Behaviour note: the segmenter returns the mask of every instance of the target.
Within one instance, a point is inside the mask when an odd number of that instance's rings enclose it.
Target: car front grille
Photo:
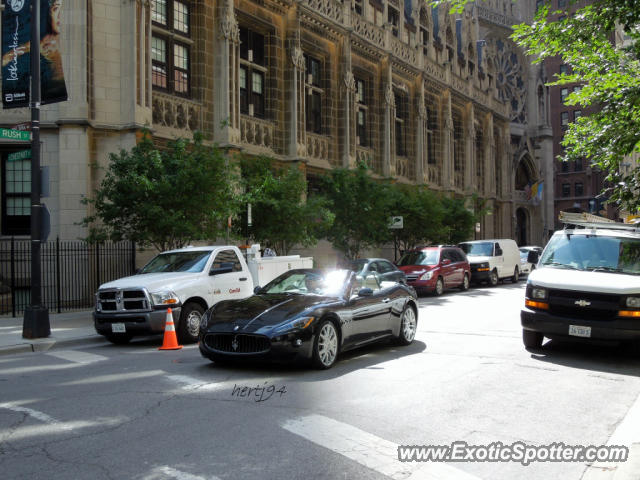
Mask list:
[[[106,312],[127,312],[146,311],[150,310],[150,302],[145,290],[138,288],[133,289],[120,289],[104,290],[98,291],[97,299],[99,311]]]
[[[236,334],[207,334],[204,339],[205,345],[215,351],[227,353],[247,354],[267,353],[270,349],[270,342],[267,337],[260,335]]]
[[[553,289],[549,291],[549,311],[556,315],[587,320],[597,320],[606,321],[615,319],[621,307],[621,297],[615,295],[564,290],[557,290]]]
[[[412,282],[417,281],[420,275],[416,274],[406,274],[406,278],[408,282]]]

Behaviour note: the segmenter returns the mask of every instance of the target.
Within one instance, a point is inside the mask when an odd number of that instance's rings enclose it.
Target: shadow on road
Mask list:
[[[626,344],[600,344],[588,342],[550,340],[539,349],[531,349],[531,358],[541,362],[606,373],[610,373],[640,377],[640,345]]]

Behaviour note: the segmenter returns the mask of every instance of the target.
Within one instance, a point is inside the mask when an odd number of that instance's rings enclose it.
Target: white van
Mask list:
[[[488,239],[464,242],[458,245],[467,255],[471,268],[471,281],[475,283],[486,282],[492,286],[496,286],[499,280],[508,278],[514,283],[518,282],[520,274],[520,253],[517,245],[515,241],[511,239]]]

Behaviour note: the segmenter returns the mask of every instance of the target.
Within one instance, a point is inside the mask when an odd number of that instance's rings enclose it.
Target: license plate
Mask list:
[[[115,333],[124,333],[126,332],[125,325],[124,323],[112,323],[112,332]]]
[[[573,325],[569,325],[569,335],[571,335],[581,337],[591,337],[591,327]]]

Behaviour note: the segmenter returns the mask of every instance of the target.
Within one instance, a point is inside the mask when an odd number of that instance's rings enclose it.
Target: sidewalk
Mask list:
[[[96,333],[93,323],[92,310],[86,310],[63,313],[49,313],[49,320],[51,332],[50,337],[35,339],[26,339],[22,337],[23,321],[23,316],[11,317],[4,316],[0,317],[0,355],[30,352],[43,351],[56,347],[64,347],[92,342],[101,342],[105,341],[104,337]]]

